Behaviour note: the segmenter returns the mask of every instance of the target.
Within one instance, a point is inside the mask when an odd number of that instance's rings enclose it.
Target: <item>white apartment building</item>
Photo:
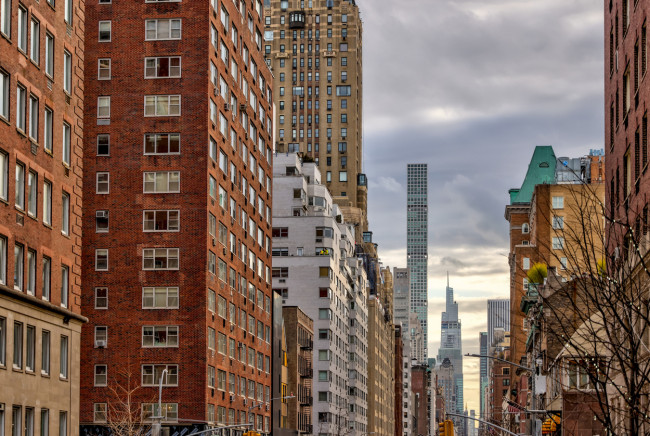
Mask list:
[[[395,267],[393,270],[393,316],[394,322],[402,327],[403,355],[402,361],[403,385],[402,412],[403,429],[396,428],[396,435],[409,436],[413,433],[412,426],[413,422],[412,407],[411,364],[412,359],[415,355],[412,350],[411,333],[409,315],[411,314],[410,309],[410,276],[408,268],[399,268]],[[413,313],[414,321],[414,325],[420,327],[417,315]]]
[[[321,184],[321,175],[315,163],[303,163],[296,153],[275,155],[273,175],[273,259],[272,280],[274,291],[282,295],[283,304],[297,306],[314,320],[313,368],[314,372],[312,420],[314,433],[323,436],[342,434],[360,436],[367,432],[367,330],[368,320],[367,297],[367,279],[361,260],[355,257],[354,227],[345,223],[338,206],[332,203],[332,198],[325,185]]]

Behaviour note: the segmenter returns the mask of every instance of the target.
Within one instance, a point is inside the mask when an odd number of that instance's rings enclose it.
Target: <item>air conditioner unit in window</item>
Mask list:
[[[220,93],[219,89],[216,86],[213,90],[213,92],[214,96],[218,96]]]
[[[108,216],[108,211],[102,210],[98,211],[96,211],[96,218],[107,218]]]
[[[229,103],[225,103],[224,106],[224,110],[226,111],[230,111],[231,109],[231,105]]]
[[[105,348],[106,346],[106,341],[104,340],[96,340],[95,343],[96,348]]]

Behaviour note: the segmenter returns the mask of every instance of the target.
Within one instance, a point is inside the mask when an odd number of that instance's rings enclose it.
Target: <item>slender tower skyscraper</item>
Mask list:
[[[410,271],[410,285],[411,311],[417,314],[423,333],[423,347],[419,347],[419,351],[413,356],[420,362],[426,362],[427,358],[428,323],[427,318],[427,294],[428,284],[427,280],[428,240],[428,169],[427,164],[407,164],[407,266]]]

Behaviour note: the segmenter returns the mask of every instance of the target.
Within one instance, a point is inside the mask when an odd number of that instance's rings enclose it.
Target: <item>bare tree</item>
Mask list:
[[[591,185],[577,185],[568,191],[572,197],[563,225],[559,225],[552,209],[548,215],[538,214],[538,219],[548,221],[537,223],[552,228],[551,237],[559,238],[550,243],[550,239],[537,241],[541,263],[560,265],[558,269],[549,267],[549,276],[545,283],[532,284],[525,298],[529,300],[528,320],[540,333],[538,337],[533,336],[532,349],[527,350],[531,359],[541,359],[543,372],[550,378],[548,391],[540,396],[538,404],[552,408],[554,398],[561,398],[566,408],[573,408],[577,416],[588,413],[608,435],[650,435],[650,412],[647,407],[650,390],[650,274],[647,266],[650,244],[647,207],[640,211],[626,210],[626,218],[622,220],[608,216],[601,197]],[[578,423],[565,416],[562,421],[564,434],[577,434]],[[559,249],[556,241],[562,241]]]
[[[112,436],[143,436],[150,430],[151,425],[145,422],[147,417],[144,412],[141,401],[142,397],[142,388],[139,382],[139,378],[135,377],[128,364],[109,382],[107,388],[109,393],[109,397],[107,403],[106,420],[107,426]],[[154,396],[149,402],[155,403]]]

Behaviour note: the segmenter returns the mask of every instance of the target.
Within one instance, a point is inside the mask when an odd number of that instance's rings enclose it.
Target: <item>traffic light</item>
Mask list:
[[[448,436],[446,433],[445,423],[444,421],[439,423],[439,436]]]
[[[444,421],[439,423],[439,436],[454,436],[454,432],[453,421],[451,420],[446,420]]]

